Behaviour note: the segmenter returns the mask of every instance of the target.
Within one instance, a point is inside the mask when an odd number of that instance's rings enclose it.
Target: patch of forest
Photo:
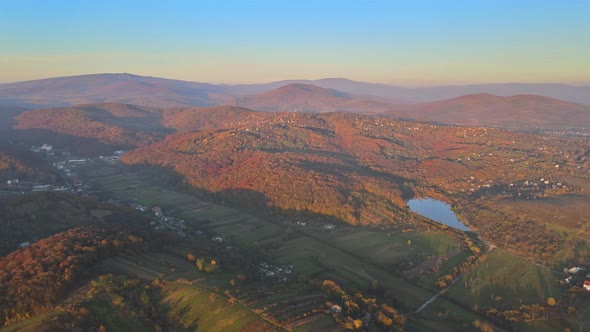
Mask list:
[[[25,248],[20,249],[0,258],[0,315],[3,325],[13,323],[45,312],[53,308],[74,286],[84,271],[103,258],[128,252],[139,249],[144,246],[144,239],[127,231],[108,230],[95,227],[79,227],[50,237],[39,241]]]

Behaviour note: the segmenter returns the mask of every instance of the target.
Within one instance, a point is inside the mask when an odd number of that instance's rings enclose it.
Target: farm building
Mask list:
[[[332,305],[330,309],[331,313],[340,313],[342,311],[342,307],[336,304]]]

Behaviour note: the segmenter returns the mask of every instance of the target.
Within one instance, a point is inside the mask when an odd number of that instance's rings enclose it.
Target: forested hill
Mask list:
[[[124,156],[123,161],[130,164],[146,164],[160,166],[180,175],[196,188],[242,204],[267,206],[286,211],[299,211],[330,216],[354,224],[386,224],[411,225],[413,221],[405,206],[405,199],[414,195],[415,190],[434,190],[438,192],[466,197],[480,195],[529,178],[558,177],[565,172],[577,173],[587,161],[580,158],[589,148],[587,143],[557,139],[547,140],[540,136],[479,127],[438,126],[411,122],[397,121],[380,117],[341,113],[317,114],[293,113],[257,114],[254,122],[248,112],[234,112],[233,125],[228,127],[228,119],[216,114],[224,122],[219,124],[220,129],[209,129],[191,133],[179,133],[168,136],[164,141],[132,151]]]

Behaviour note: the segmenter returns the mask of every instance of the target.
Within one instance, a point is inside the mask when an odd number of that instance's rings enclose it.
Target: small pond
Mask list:
[[[408,207],[414,212],[432,220],[463,231],[470,231],[470,229],[462,223],[451,209],[450,205],[444,202],[430,198],[422,198],[418,199],[412,199],[408,201]]]

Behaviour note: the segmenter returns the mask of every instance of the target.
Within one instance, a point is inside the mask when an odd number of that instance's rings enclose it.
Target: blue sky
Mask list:
[[[0,4],[0,83],[38,78],[104,72],[128,72],[144,75],[213,82],[260,82],[296,78],[345,77],[358,80],[409,85],[452,84],[498,82],[551,82],[590,83],[590,1],[460,1],[337,1],[333,0],[299,1],[262,0],[242,1],[78,1],[6,0]]]

